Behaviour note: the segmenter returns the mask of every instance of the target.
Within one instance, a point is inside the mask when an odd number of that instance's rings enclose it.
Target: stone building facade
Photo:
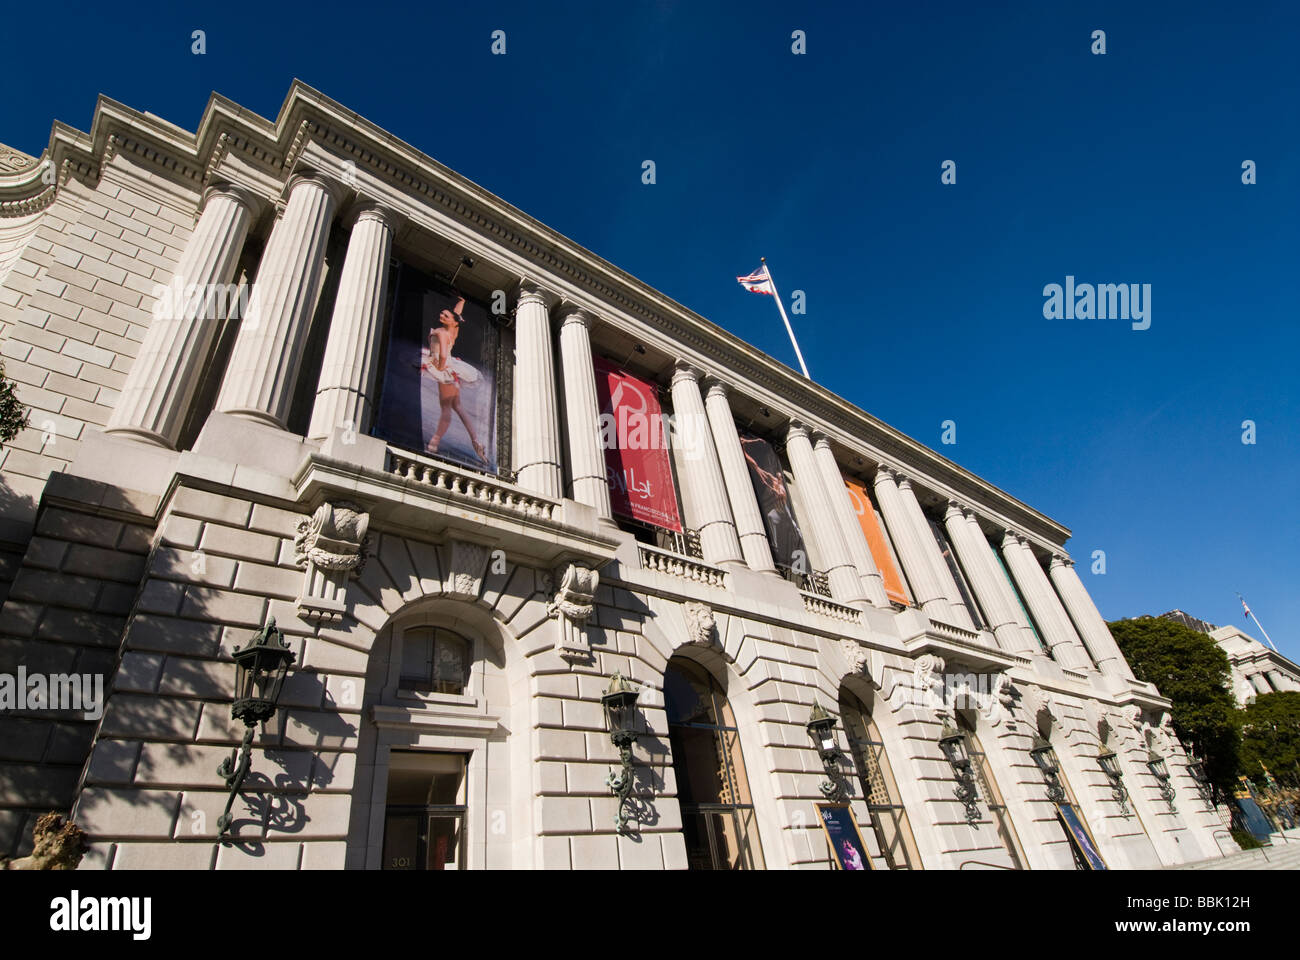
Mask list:
[[[1219,627],[1177,609],[1160,615],[1207,634],[1228,656],[1231,674],[1232,693],[1239,707],[1245,707],[1260,695],[1278,692],[1300,692],[1300,666],[1234,625]]]
[[[1110,867],[1148,867],[1214,857],[1232,848],[1167,725],[1168,700],[1132,676],[1063,547],[1069,530],[721,330],[312,89],[296,82],[274,122],[214,96],[195,133],[101,97],[89,134],[57,124],[41,159],[6,150],[0,175],[0,354],[32,412],[31,425],[4,451],[0,675],[106,677],[102,711],[27,703],[0,710],[0,851],[22,847],[36,813],[70,809],[94,842],[83,868],[396,867],[543,868],[830,867],[833,861],[816,805],[837,796],[850,806],[876,869],[1072,868],[1078,859],[1057,809],[1064,797]],[[671,523],[632,522],[615,503],[599,363],[650,386],[667,416]],[[391,331],[418,275],[467,299],[420,321],[419,402],[451,408],[499,392],[459,461],[437,443],[397,443],[377,429],[401,379]],[[240,743],[231,655],[273,617],[295,655],[275,717],[259,729],[228,837],[218,835],[228,791],[218,767]],[[600,700],[617,672],[639,693],[627,825],[608,781],[620,766]],[[479,367],[452,376],[437,365],[440,330],[469,330],[461,305],[481,303]],[[833,716],[838,757],[827,764],[807,728],[817,707]],[[800,550],[783,554],[772,538],[782,509],[802,533]],[[756,475],[746,444],[759,440],[780,460],[775,471]],[[959,738],[972,763],[961,769],[946,759],[941,736]],[[1050,784],[1031,751],[1052,747],[1061,773]],[[1168,763],[1165,780],[1147,763],[1154,750]],[[1113,751],[1117,776],[1098,761]]]

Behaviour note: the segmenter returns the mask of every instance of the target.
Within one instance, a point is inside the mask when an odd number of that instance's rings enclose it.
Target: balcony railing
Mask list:
[[[467,470],[445,463],[416,458],[389,448],[389,472],[409,481],[484,505],[498,508],[526,518],[541,520],[558,519],[559,503],[548,498],[522,491],[506,482],[491,476]]]
[[[860,611],[853,607],[838,603],[823,596],[805,591],[801,591],[805,609],[811,612],[817,613],[827,617],[845,622],[860,622],[861,618]]]
[[[701,560],[644,543],[637,543],[642,568],[656,572],[711,586],[726,587],[726,572]]]

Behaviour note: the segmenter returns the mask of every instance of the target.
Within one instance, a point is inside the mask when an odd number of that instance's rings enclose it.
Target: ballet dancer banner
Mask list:
[[[683,531],[669,454],[670,429],[653,386],[598,356],[594,362],[601,435],[612,509],[618,515],[677,532]]]
[[[741,431],[739,437],[772,550],[774,560],[778,565],[802,573],[811,572],[804,541],[794,515],[780,460],[775,450],[766,440]]]
[[[405,449],[418,451],[485,472],[498,473],[498,401],[497,358],[502,348],[500,328],[483,306],[468,300],[448,286],[404,263],[394,271],[394,290],[387,357],[379,408],[372,434]]]

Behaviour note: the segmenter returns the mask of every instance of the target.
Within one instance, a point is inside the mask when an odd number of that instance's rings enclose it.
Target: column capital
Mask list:
[[[709,374],[704,381],[704,385],[706,398],[718,396],[729,402],[729,397],[731,390],[730,385],[714,376]]]
[[[572,324],[581,326],[590,332],[593,324],[593,316],[584,308],[576,305],[568,304],[562,307],[562,312],[558,311],[559,319],[559,325],[561,329]]]
[[[831,442],[829,436],[817,430],[811,430],[811,438],[815,448],[824,446],[830,450]]]
[[[205,190],[202,199],[202,206],[206,207],[211,198],[219,195],[229,197],[247,208],[255,221],[269,205],[269,201],[245,186],[225,181],[211,183]]]
[[[888,480],[896,480],[897,474],[895,470],[889,465],[881,461],[877,466],[875,477],[873,482],[877,483]]]
[[[1009,529],[1004,532],[1002,543],[1003,547],[1018,545],[1026,545],[1026,539],[1015,531]]]
[[[787,440],[801,437],[806,439],[810,438],[810,428],[800,420],[793,418],[789,421],[787,432]]]
[[[683,360],[680,359],[676,361],[673,375],[670,386],[675,387],[679,381],[690,381],[698,385],[704,373],[698,368]]]
[[[516,298],[517,306],[522,306],[529,303],[538,304],[549,310],[559,302],[559,298],[544,286],[528,277],[520,277]]]
[[[365,219],[373,220],[387,227],[395,233],[403,218],[401,214],[391,207],[376,199],[363,196],[356,201],[349,209],[345,221],[351,227]]]
[[[955,513],[958,517],[965,518],[969,512],[968,508],[961,502],[954,498],[949,498],[946,502],[945,520],[948,519]]]
[[[1072,559],[1064,555],[1054,553],[1050,562],[1050,566],[1054,567],[1059,566],[1068,567],[1072,567],[1074,563]]]
[[[334,202],[337,207],[347,195],[348,189],[341,181],[330,175],[311,167],[304,166],[298,168],[289,178],[286,185],[286,194],[291,194],[296,187],[304,183],[310,183],[326,191]]]

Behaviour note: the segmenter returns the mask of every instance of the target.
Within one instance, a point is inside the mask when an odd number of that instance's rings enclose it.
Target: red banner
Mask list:
[[[595,361],[597,397],[600,410],[600,429],[613,511],[618,515],[678,532],[682,530],[662,411],[654,386],[599,357]]]

